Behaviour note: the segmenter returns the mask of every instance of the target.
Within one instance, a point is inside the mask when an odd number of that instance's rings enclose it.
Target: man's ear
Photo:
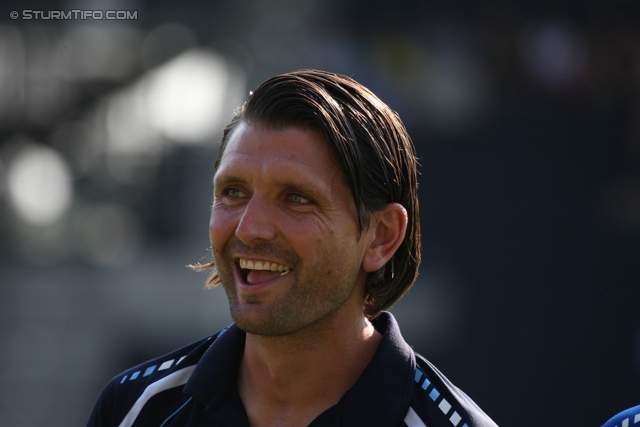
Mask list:
[[[387,206],[373,215],[372,222],[368,231],[370,242],[364,254],[362,265],[363,269],[367,272],[374,272],[381,268],[393,255],[404,239],[407,227],[408,217],[406,210],[403,206],[397,203],[389,203]]]

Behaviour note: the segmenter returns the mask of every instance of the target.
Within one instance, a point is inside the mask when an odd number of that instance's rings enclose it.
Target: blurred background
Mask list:
[[[185,264],[209,260],[207,227],[211,196],[212,165],[224,125],[251,90],[272,75],[302,68],[317,68],[347,74],[369,87],[403,117],[421,157],[420,189],[424,251],[420,277],[409,295],[393,309],[408,341],[470,396],[501,426],[600,425],[620,410],[640,403],[640,5],[639,1],[509,1],[231,0],[170,2],[169,1],[3,1],[0,14],[0,426],[83,426],[103,385],[121,370],[210,334],[231,323],[223,290],[204,291],[205,275],[187,271]]]

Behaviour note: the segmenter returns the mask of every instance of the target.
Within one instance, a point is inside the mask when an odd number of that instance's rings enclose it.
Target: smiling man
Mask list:
[[[399,117],[366,88],[346,76],[317,71],[299,71],[268,79],[251,95],[224,131],[214,173],[214,199],[209,227],[214,262],[195,269],[212,269],[207,286],[224,285],[234,324],[217,334],[123,372],[107,384],[94,409],[88,426],[324,426],[495,427],[494,423],[465,395],[405,342],[392,315],[387,311],[414,283],[420,260],[420,237],[417,192],[417,162],[411,141]]]

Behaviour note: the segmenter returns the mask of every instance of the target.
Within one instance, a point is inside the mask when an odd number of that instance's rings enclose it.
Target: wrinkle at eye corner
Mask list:
[[[316,215],[316,216],[326,227],[330,229],[332,234],[335,234],[335,231],[329,219],[322,215]],[[322,232],[322,228],[320,231]],[[317,227],[321,228],[320,226]]]

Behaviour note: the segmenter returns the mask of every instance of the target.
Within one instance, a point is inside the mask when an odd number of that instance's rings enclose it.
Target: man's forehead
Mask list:
[[[333,147],[329,142],[324,132],[316,127],[305,125],[294,125],[278,127],[262,123],[252,124],[242,121],[233,129],[227,139],[227,143],[220,148],[219,159],[219,167],[223,163],[228,153],[232,151],[238,151],[237,146],[240,141],[247,137],[248,133],[253,134],[248,137],[254,139],[254,142],[260,142],[259,138],[262,133],[277,133],[286,132],[292,130],[313,134],[313,139],[320,145],[322,150],[327,150],[332,163],[342,171],[341,167]],[[272,151],[267,143],[261,146],[262,152],[267,151]],[[255,153],[244,150],[248,156]],[[274,151],[281,147],[273,146]],[[256,131],[259,133],[253,132],[249,131]]]
[[[242,122],[233,131],[229,138],[214,175],[214,183],[245,181],[256,172],[260,170],[269,170],[269,181],[275,184],[305,187],[304,182],[315,182],[331,194],[330,188],[339,183],[351,191],[349,182],[323,132],[312,127],[292,126],[279,129]],[[270,167],[274,165],[284,168]],[[284,141],[282,145],[277,142]],[[300,145],[296,145],[299,139]]]

